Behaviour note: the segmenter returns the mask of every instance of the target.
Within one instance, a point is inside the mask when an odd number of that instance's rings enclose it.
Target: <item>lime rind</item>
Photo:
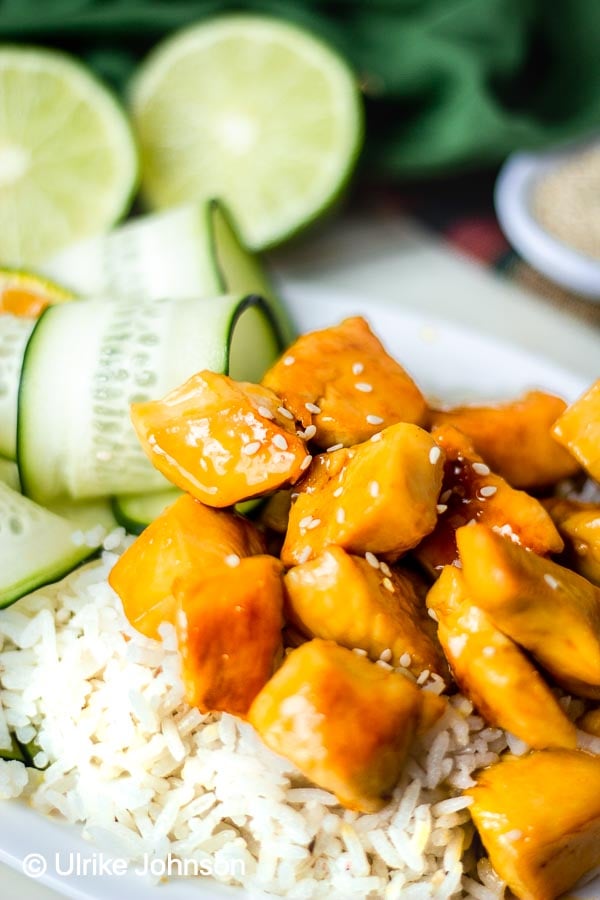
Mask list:
[[[246,244],[256,250],[275,246],[311,224],[336,204],[347,185],[359,155],[364,136],[364,114],[358,82],[346,62],[326,44],[299,26],[260,15],[225,15],[180,31],[153,50],[134,78],[129,91],[129,104],[138,138],[142,162],[141,196],[150,208],[162,208],[187,200],[218,195],[232,208]],[[252,134],[251,114],[261,127],[271,118],[253,160],[238,149],[258,138]],[[290,75],[288,101],[268,117],[269,105],[282,89],[282,73]],[[216,153],[201,135],[216,136],[226,148],[228,139],[239,156]],[[275,69],[270,78],[268,67],[261,69],[261,53],[251,53],[257,47],[268,50]],[[242,106],[245,99],[253,111],[249,116],[228,115],[226,107]],[[234,76],[245,67],[255,67],[255,78]],[[292,166],[288,189],[284,176]],[[305,180],[294,193],[294,181]],[[199,86],[206,96],[198,101]],[[322,122],[315,122],[315,115],[324,117]],[[249,83],[252,91],[243,95]]]

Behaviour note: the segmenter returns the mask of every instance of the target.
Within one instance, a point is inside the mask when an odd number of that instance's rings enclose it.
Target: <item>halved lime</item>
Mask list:
[[[37,318],[46,307],[53,304],[67,301],[76,298],[74,294],[52,281],[34,274],[14,269],[0,268],[0,314],[7,313],[15,316],[27,318]]]
[[[261,16],[239,15],[211,19],[177,34],[158,47],[143,64],[130,90],[130,106],[141,154],[143,195],[150,207],[161,208],[196,199],[217,196],[224,199],[235,215],[246,243],[254,249],[275,245],[316,218],[335,200],[352,171],[362,140],[362,104],[356,80],[344,61],[332,49],[303,30],[281,21]]]
[[[64,54],[44,49],[0,46],[0,264],[16,266],[36,264],[76,239],[106,229],[116,221],[128,207],[137,180],[137,156],[134,142],[125,114],[109,91],[76,61]]]

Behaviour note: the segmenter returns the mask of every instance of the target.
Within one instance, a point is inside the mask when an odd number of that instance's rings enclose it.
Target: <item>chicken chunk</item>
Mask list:
[[[388,355],[363,318],[353,317],[343,321],[340,325],[301,336],[281,359],[264,375],[263,384],[278,394],[317,446],[324,449],[337,444],[350,446],[364,441],[382,428],[397,422],[424,423],[426,416],[426,402],[419,389],[401,366]]]
[[[600,759],[582,751],[561,749],[535,751],[524,757],[507,756],[478,774],[476,786],[465,792],[473,798],[470,812],[494,868],[519,900],[553,900],[573,887],[580,878],[600,864]]]
[[[148,637],[158,639],[161,622],[175,622],[176,603],[172,590],[174,579],[201,573],[214,565],[223,564],[228,557],[244,557],[265,553],[264,538],[250,521],[232,512],[212,509],[185,493],[153,521],[121,556],[109,574],[109,583],[122,600],[125,614],[133,627]]]
[[[557,420],[553,429],[553,435],[556,440],[570,451],[583,467],[596,481],[600,482],[600,377],[588,391],[567,409]]]
[[[434,426],[453,425],[469,437],[476,452],[481,455],[490,468],[515,488],[528,489],[545,487],[577,473],[580,469],[575,459],[553,440],[550,429],[556,420],[566,408],[566,403],[558,397],[539,391],[531,391],[513,402],[483,406],[464,406],[431,412],[431,421]]]
[[[436,526],[436,505],[441,485],[443,465],[443,454],[428,433],[417,426],[402,423],[388,427],[374,438],[350,449],[342,449],[315,457],[306,477],[295,487],[298,495],[290,510],[288,529],[282,551],[282,561],[289,567],[315,557],[327,546],[335,544],[353,553],[360,554],[370,551],[390,563],[417,543]]]
[[[244,717],[253,700],[272,675],[282,653],[283,602],[282,565],[274,557],[262,555],[226,562],[204,574],[200,580],[177,579],[173,588],[178,607],[176,622],[186,700],[203,712],[224,711]]]
[[[447,667],[436,637],[434,625],[410,578],[397,569],[390,569],[384,562],[382,570],[375,556],[369,555],[369,560],[348,554],[342,548],[331,546],[314,560],[290,569],[285,578],[287,618],[306,635],[333,640],[346,647],[364,649],[373,661],[382,657],[394,667],[403,665],[417,677],[426,669],[447,678]],[[411,662],[403,660],[407,653]]]
[[[572,571],[527,551],[481,524],[458,529],[457,540],[467,592],[476,604],[483,609],[498,628],[531,653],[556,682],[572,693],[591,698],[600,697],[600,589]]]
[[[593,583],[600,586],[600,505],[558,498],[552,498],[544,501],[544,505],[555,523],[565,543],[569,565]]]
[[[131,404],[131,417],[142,446],[154,465],[174,484],[211,506],[225,507],[250,498],[268,493],[299,478],[310,462],[305,442],[297,436],[292,420],[282,413],[281,400],[268,389],[257,385],[236,382],[227,376],[205,370],[196,374],[158,401]]]
[[[435,612],[438,623],[438,635],[459,689],[471,700],[478,711],[489,724],[506,729],[533,748],[562,747],[575,749],[576,745],[576,728],[567,717],[549,687],[535,667],[517,645],[494,626],[488,616],[468,598],[460,570],[448,565],[428,594],[428,606]]]
[[[412,742],[417,732],[428,729],[442,714],[446,705],[445,699],[431,693],[420,691],[409,679],[398,673],[387,671],[366,659],[330,641],[313,640],[290,652],[282,666],[256,698],[250,709],[248,718],[266,744],[273,750],[287,758],[316,784],[335,793],[342,805],[364,812],[375,812],[385,805],[399,778]]]
[[[420,545],[416,554],[422,565],[434,576],[446,565],[451,564],[457,557],[455,533],[458,528],[474,521],[486,524],[525,547],[541,554],[563,550],[563,542],[548,513],[536,499],[511,487],[503,478],[490,471],[489,467],[475,451],[469,439],[452,425],[446,425],[433,429],[432,436],[445,455],[444,476],[439,508],[439,518],[434,530]]]

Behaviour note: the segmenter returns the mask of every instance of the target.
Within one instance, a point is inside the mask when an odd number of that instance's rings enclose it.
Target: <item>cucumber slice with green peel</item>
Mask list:
[[[150,494],[139,494],[123,495],[113,498],[112,506],[115,519],[130,533],[138,535],[183,493],[178,489],[168,489],[168,490]],[[236,511],[245,515],[249,515],[263,502],[264,498],[253,498],[235,505]]]
[[[12,489],[18,492],[21,492],[21,488],[18,467],[16,463],[10,460],[0,458],[0,483],[6,484]]]
[[[134,219],[108,233],[75,243],[45,264],[44,273],[63,282],[80,295],[145,300],[168,298],[213,297],[228,293],[257,294],[267,298],[277,309],[286,341],[290,341],[295,335],[287,312],[275,293],[258,258],[244,247],[232,218],[219,200],[209,200]]]
[[[97,499],[79,501],[65,500],[55,502],[49,507],[50,511],[72,522],[75,527],[86,532],[99,527],[108,533],[120,525],[113,512],[111,498],[99,498]]]
[[[174,488],[152,494],[139,494],[123,495],[113,498],[113,510],[115,518],[129,533],[138,535],[183,493],[179,489]]]
[[[16,455],[17,401],[20,375],[26,346],[36,321],[3,313],[0,317],[0,456],[14,460]]]
[[[14,491],[4,484],[0,484],[0,608],[5,607],[37,588],[60,579],[94,553],[97,547],[77,545],[73,538],[75,527],[72,523],[42,508],[29,499]]]
[[[129,418],[129,404],[162,396],[201,369],[228,372],[236,379],[258,381],[281,350],[277,322],[266,301],[256,296],[227,295],[216,299],[138,302],[101,299],[50,307],[39,319],[26,350],[19,392],[18,433],[18,462],[24,493],[43,505],[64,496],[75,500],[132,493],[147,493],[164,490],[169,484],[153,467],[141,447]]]

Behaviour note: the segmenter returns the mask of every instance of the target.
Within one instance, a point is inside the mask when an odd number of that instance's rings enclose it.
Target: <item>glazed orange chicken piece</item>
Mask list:
[[[354,447],[316,456],[306,476],[296,487],[297,497],[290,510],[288,528],[281,557],[287,567],[304,562],[320,554],[325,547],[334,544],[359,555],[369,551],[390,563],[416,544],[436,526],[436,505],[442,478],[443,454],[429,434],[415,425],[401,423],[389,427],[371,439]]]
[[[505,756],[497,763],[481,771],[477,777],[477,784],[465,793],[474,799],[469,810],[495,870],[519,900],[554,900],[572,888],[580,878],[600,864],[600,758],[578,750],[552,749],[533,752],[523,757]]]
[[[496,474],[502,476],[512,487],[526,489],[545,487],[577,473],[580,467],[572,456],[552,438],[551,429],[556,420],[566,408],[566,403],[558,397],[541,391],[531,391],[515,401],[484,406],[470,405],[457,407],[446,410],[434,410],[430,413],[432,426],[452,425],[468,436],[475,450]]]
[[[212,566],[222,564],[229,558],[245,557],[266,552],[263,536],[250,521],[232,512],[213,509],[184,494],[153,521],[121,556],[109,574],[109,583],[122,600],[125,614],[133,627],[150,638],[159,639],[159,626],[164,622],[175,623],[176,603],[172,589],[175,578],[187,578]]]
[[[446,699],[421,690],[405,676],[384,669],[355,653],[330,641],[313,640],[293,650],[252,704],[248,718],[266,744],[273,750],[288,759],[316,784],[334,793],[344,806],[364,812],[376,812],[386,804],[399,778],[413,739],[417,733],[430,727],[442,714],[446,706]]]
[[[131,404],[131,418],[143,448],[156,468],[176,485],[212,507],[226,507],[246,499],[268,493],[299,478],[310,462],[304,441],[297,436],[293,421],[283,413],[280,399],[264,386],[236,382],[227,376],[205,370],[196,374],[161,400]]]
[[[426,669],[447,678],[447,667],[436,637],[436,629],[415,589],[412,581],[397,568],[391,569],[384,563],[382,569],[375,556],[369,555],[369,561],[363,557],[352,556],[339,547],[331,546],[315,559],[290,569],[285,577],[286,599],[286,618],[307,635],[332,640],[350,649],[357,648],[364,649],[372,660],[382,657],[394,667],[402,665],[417,677]],[[409,662],[401,662],[407,653],[411,657]]]
[[[254,698],[269,680],[282,653],[283,602],[282,567],[278,559],[262,555],[223,563],[202,574],[200,580],[176,579],[174,593],[178,606],[176,625],[182,664],[182,675],[188,703],[204,712],[224,711],[244,717]]]
[[[547,512],[537,500],[522,491],[515,490],[500,476],[490,471],[489,467],[475,451],[468,437],[450,424],[432,429],[432,436],[445,454],[444,478],[440,498],[439,519],[434,530],[421,544],[415,554],[432,575],[437,575],[445,565],[452,564],[457,557],[455,533],[458,528],[473,521],[486,524],[525,547],[541,554],[562,551],[563,542]]]
[[[498,628],[531,653],[545,670],[566,690],[584,697],[600,698],[600,589],[574,572],[524,549],[482,525],[475,525],[458,529],[457,540],[467,592],[475,604],[483,609]]]
[[[587,392],[568,408],[557,420],[553,429],[553,435],[556,440],[570,451],[592,478],[600,483],[600,377],[590,388]]]
[[[317,446],[323,449],[339,444],[350,446],[364,441],[379,430],[397,422],[424,424],[427,412],[425,399],[406,371],[388,354],[362,317],[352,317],[335,326],[301,336],[286,353],[265,375],[262,383],[281,397],[287,407]]]
[[[460,570],[453,566],[447,566],[428,594],[428,606],[435,612],[438,623],[438,635],[456,682],[461,692],[471,700],[478,711],[489,724],[506,729],[533,748],[559,747],[576,748],[576,729],[564,712],[549,687],[535,667],[519,647],[492,624],[488,616],[469,599]]]
[[[551,498],[542,502],[556,525],[566,545],[569,566],[595,584],[600,586],[600,504],[587,503],[558,498]]]

